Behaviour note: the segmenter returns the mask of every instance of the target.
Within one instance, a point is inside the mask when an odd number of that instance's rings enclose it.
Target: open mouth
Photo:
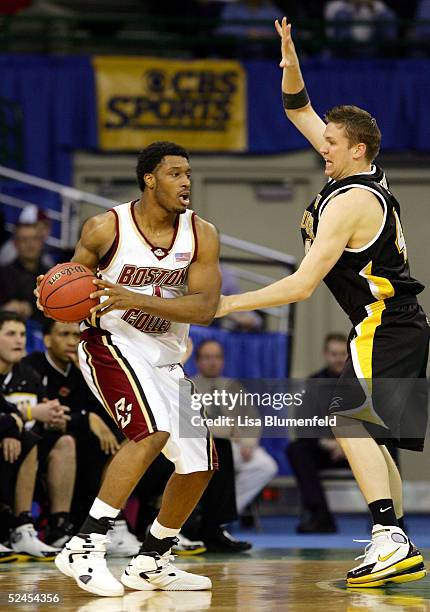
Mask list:
[[[183,205],[188,206],[190,202],[190,194],[187,192],[185,192],[178,195],[179,199]]]

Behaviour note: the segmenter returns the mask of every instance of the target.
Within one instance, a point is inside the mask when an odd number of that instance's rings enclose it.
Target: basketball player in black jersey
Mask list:
[[[401,379],[407,382],[425,378],[429,340],[429,324],[415,296],[425,287],[410,276],[406,247],[401,225],[399,204],[391,193],[382,170],[372,163],[379,151],[381,135],[375,120],[365,111],[354,106],[338,106],[328,112],[324,122],[312,108],[304,83],[291,34],[291,26],[284,17],[281,24],[276,20],[276,29],[281,38],[282,95],[287,116],[323,157],[328,182],[304,213],[301,228],[306,254],[296,273],[260,290],[233,296],[222,296],[216,316],[223,316],[232,312],[281,305],[308,299],[323,279],[353,324],[348,346],[349,355],[330,409],[337,417],[336,434],[373,517],[372,545],[366,548],[362,563],[347,573],[347,585],[353,587],[376,587],[389,583],[416,580],[425,576],[423,558],[403,531],[402,483],[398,470],[385,445],[384,436],[401,448],[422,451],[426,426],[426,384],[419,403],[398,401],[398,394],[392,394],[386,402],[374,402],[372,394],[382,379]],[[421,432],[405,439],[399,426],[405,416],[406,403],[406,417],[420,427]]]

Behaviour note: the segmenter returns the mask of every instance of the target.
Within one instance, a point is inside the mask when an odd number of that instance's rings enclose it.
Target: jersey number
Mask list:
[[[157,285],[153,287],[153,295],[157,296],[158,297],[162,297],[162,292],[161,287]]]
[[[402,254],[404,258],[405,264],[407,260],[407,251],[406,244],[401,224],[400,219],[395,209],[393,209],[393,213],[395,218],[396,224],[396,246],[400,254]]]

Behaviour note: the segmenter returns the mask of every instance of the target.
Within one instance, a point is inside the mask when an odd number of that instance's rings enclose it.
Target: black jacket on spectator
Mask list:
[[[48,268],[40,261],[36,271],[32,272],[25,268],[19,260],[15,259],[10,265],[0,267],[0,285],[2,289],[2,298],[1,302],[5,303],[13,299],[21,300],[29,302],[33,307],[33,311],[32,318],[42,324],[45,319],[44,314],[37,309],[35,297],[33,291],[36,285],[37,276],[46,273]]]
[[[33,406],[42,400],[43,396],[43,390],[39,374],[31,367],[22,361],[14,365],[11,371],[5,375],[0,373],[0,390],[8,401],[19,407],[28,405]]]
[[[91,392],[78,368],[71,361],[64,373],[55,364],[46,352],[34,352],[24,358],[23,362],[34,369],[40,377],[44,397],[48,399],[58,399],[61,404],[69,407],[71,419],[67,427],[67,432],[76,433],[83,426],[88,428],[88,412],[95,412],[105,420],[108,425],[113,424],[112,420]]]
[[[0,413],[0,439],[7,438],[15,438],[20,440],[21,436],[18,426],[14,418],[9,414],[4,414]]]

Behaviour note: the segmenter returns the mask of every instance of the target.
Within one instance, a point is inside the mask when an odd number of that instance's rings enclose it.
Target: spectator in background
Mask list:
[[[17,251],[17,257],[10,265],[0,267],[0,284],[2,291],[0,306],[4,309],[13,310],[25,318],[30,318],[43,324],[45,317],[37,308],[33,290],[36,285],[37,276],[46,273],[50,267],[42,262],[43,240],[37,225],[33,224],[20,224],[16,226],[14,240]]]
[[[63,435],[62,431],[68,418],[67,413],[68,409],[60,405],[57,400],[42,402],[42,392],[40,378],[34,370],[21,362],[25,351],[25,324],[23,319],[15,313],[0,310],[0,391],[6,400],[16,406],[21,420],[25,423],[26,429],[36,436],[38,443],[37,456],[32,455],[30,459],[34,468],[37,464],[36,460],[38,455],[40,475],[46,471],[51,508],[51,513],[67,511],[70,504],[75,475],[75,452],[73,438]],[[43,559],[52,559],[59,549],[45,544],[39,539],[33,524],[31,510],[36,470],[29,469],[21,474],[22,478],[17,480],[17,490],[15,498],[15,511],[10,538],[10,545],[13,550],[30,558]]]
[[[333,468],[348,468],[348,464],[340,446],[334,437],[328,433],[326,437],[318,439],[302,437],[292,441],[287,448],[287,455],[294,474],[296,478],[301,497],[304,515],[296,529],[298,533],[328,533],[336,531],[336,525],[329,508],[319,473],[320,469]],[[334,385],[319,383],[319,379],[331,379],[336,380],[342,372],[347,355],[347,339],[345,335],[340,333],[329,333],[324,340],[323,353],[325,365],[321,370],[310,376],[310,383],[307,388],[305,398],[305,407],[307,414],[322,417],[327,415],[332,396]]]
[[[79,369],[77,350],[80,339],[79,325],[75,323],[65,323],[57,322],[52,319],[46,319],[43,330],[46,352],[35,352],[24,359],[24,363],[31,366],[39,375],[42,381],[44,396],[50,399],[58,399],[64,405],[70,408],[70,421],[65,430],[75,438],[77,453],[77,474],[75,490],[72,503],[72,523],[79,526],[86,516],[99,489],[104,469],[111,456],[115,454],[124,438],[113,420],[99,403],[89,389]],[[115,556],[132,556],[138,552],[140,544],[135,536],[129,532],[127,524],[121,512],[109,534],[110,543],[107,547],[108,554]],[[68,516],[59,516],[57,520],[48,524],[46,535],[48,539],[57,542]],[[74,534],[69,529],[70,537]]]
[[[264,41],[273,40],[273,24],[275,19],[279,18],[279,8],[269,0],[239,0],[225,3],[220,15],[220,24],[217,30],[216,35],[230,37],[233,39],[238,39],[235,45],[235,56],[258,57],[264,56],[267,46]],[[247,21],[250,23],[239,23]]]
[[[373,51],[374,43],[382,41],[393,40],[397,37],[397,19],[395,13],[381,0],[331,0],[326,5],[324,13],[325,20],[334,23],[327,28],[327,36],[338,43],[346,43],[339,49],[344,53],[355,55],[366,55]]]
[[[237,422],[232,427],[210,428],[215,437],[215,444],[219,454],[232,455],[235,476],[231,488],[235,496],[237,514],[241,514],[245,508],[260,492],[277,473],[278,467],[275,461],[259,443],[259,439],[261,432],[259,427],[238,426]],[[199,374],[193,378],[198,393],[212,393],[216,390],[221,391],[225,390],[229,393],[239,393],[242,388],[239,382],[222,376],[224,365],[224,353],[221,344],[215,340],[205,340],[196,349],[195,361]],[[203,530],[200,536],[210,551],[212,547],[222,546],[225,535],[219,525],[216,529],[212,526]],[[237,419],[238,413],[242,416],[258,417],[258,413],[251,405],[235,407],[234,412],[230,412],[228,406],[222,406],[222,414],[232,416]],[[219,414],[212,414],[208,407],[207,412],[209,417],[215,417]],[[225,474],[226,486],[228,485],[228,474]],[[211,482],[212,486],[217,475],[216,473]]]
[[[49,523],[58,527],[55,532],[56,537],[52,544],[61,546],[60,540],[69,535],[69,517],[76,471],[76,447],[74,438],[66,433],[70,409],[55,399],[48,400],[45,396],[42,381],[38,373],[23,360],[25,349],[26,334],[24,321],[16,314],[3,311],[0,316],[0,388],[6,399],[17,406],[21,413],[22,418],[26,423],[26,428],[39,436],[38,451],[39,459],[38,490],[40,498],[46,484],[49,501]],[[17,525],[10,539],[19,546],[24,545],[25,535],[29,541],[36,536],[30,514],[24,512],[17,519]]]
[[[0,393],[0,562],[47,558],[53,559],[55,552],[47,548],[36,536],[30,539],[24,534],[26,552],[23,547],[18,547],[19,552],[2,544],[9,543],[10,531],[14,525],[14,516],[19,517],[31,511],[37,471],[37,447],[38,437],[23,428],[23,422],[20,412],[14,404],[7,402],[2,393]]]
[[[216,319],[213,324],[217,325],[219,321],[220,327],[234,331],[259,331],[263,326],[263,319],[257,312],[253,311],[251,312],[242,312],[232,313],[227,316],[220,319]],[[232,295],[242,292],[235,273],[232,268],[224,264],[220,264],[222,279],[221,293],[224,295]]]
[[[18,225],[36,225],[43,243],[43,251],[41,257],[42,263],[49,268],[55,265],[55,261],[47,249],[47,240],[51,231],[51,222],[49,218],[43,210],[35,205],[29,205],[22,210],[18,219]],[[0,266],[6,266],[13,262],[17,258],[18,253],[14,237],[10,237],[0,248]]]
[[[415,25],[414,34],[415,38],[421,41],[425,41],[428,43],[430,39],[430,0],[419,0],[418,5],[416,11],[415,19],[418,21],[427,21],[427,23],[419,23]]]

